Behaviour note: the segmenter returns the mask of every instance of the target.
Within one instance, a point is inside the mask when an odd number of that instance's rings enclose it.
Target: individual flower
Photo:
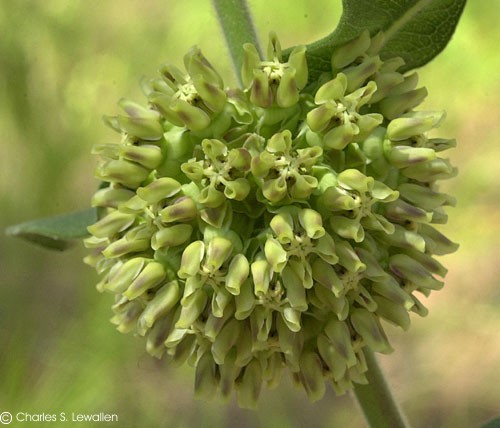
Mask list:
[[[185,126],[192,131],[200,131],[208,127],[212,118],[223,110],[227,97],[224,91],[222,79],[198,48],[192,48],[184,57],[184,65],[187,73],[185,74],[173,65],[164,65],[160,70],[162,78],[153,80],[149,83],[148,100],[171,124],[178,126]]]
[[[182,165],[181,168],[185,175],[200,186],[201,190],[198,201],[205,206],[215,208],[223,204],[227,199],[240,201],[245,199],[250,191],[251,186],[246,177],[247,173],[250,169],[251,157],[250,153],[244,148],[236,148],[229,150],[226,145],[222,141],[215,139],[204,139],[201,144],[204,159],[200,160],[192,159]]]
[[[282,53],[280,43],[275,33],[271,33],[268,46],[266,59],[262,59],[254,45],[250,44],[244,44],[244,62],[242,70],[242,79],[250,95],[250,100],[254,105],[265,108],[276,105],[282,108],[291,107],[299,101],[300,90],[306,85],[308,78],[308,72],[305,53],[305,47],[297,47],[293,49],[286,62],[282,62]]]
[[[346,93],[348,86],[348,77],[340,72],[336,77],[319,88],[314,98],[315,104],[319,106],[307,113],[307,123],[311,131],[322,135],[322,145],[327,149],[343,150],[349,143],[363,141],[383,120],[383,115],[376,113],[359,114],[360,109],[369,102],[372,95],[377,89],[376,83],[371,81],[365,86],[350,93]],[[313,145],[317,139],[310,133],[309,138]]]
[[[336,185],[326,188],[319,199],[319,203],[333,214],[329,219],[331,228],[340,236],[361,243],[365,237],[365,229],[378,230],[390,234],[394,232],[394,227],[386,217],[376,212],[379,203],[388,203],[397,199],[400,194],[381,182],[375,180],[354,169],[348,169],[343,171],[337,176]]]
[[[322,154],[322,149],[318,147],[293,148],[292,134],[288,129],[273,135],[267,142],[264,149],[259,153],[253,156],[251,164],[251,171],[254,177],[257,178],[264,198],[271,203],[288,203],[292,200],[306,200],[317,187],[318,181],[311,173],[312,169]]]

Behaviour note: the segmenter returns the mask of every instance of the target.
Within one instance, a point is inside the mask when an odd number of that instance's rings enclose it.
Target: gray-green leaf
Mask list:
[[[496,419],[492,420],[481,426],[481,428],[500,428],[500,418],[494,418]]]
[[[330,35],[307,46],[308,61],[310,72],[310,79],[315,80],[321,73],[330,70],[330,59],[334,48],[345,43],[359,35],[363,30],[368,29],[372,36],[382,30],[387,38],[381,50],[382,59],[399,56],[405,60],[406,64],[400,71],[407,71],[423,65],[430,61],[442,51],[452,37],[460,17],[465,6],[466,0],[342,0],[343,12],[337,28]]]
[[[64,250],[70,246],[72,240],[88,236],[87,227],[97,221],[97,210],[93,208],[87,210],[60,215],[52,217],[39,219],[23,223],[9,227],[6,231],[7,234],[27,240],[31,242],[51,249]]]

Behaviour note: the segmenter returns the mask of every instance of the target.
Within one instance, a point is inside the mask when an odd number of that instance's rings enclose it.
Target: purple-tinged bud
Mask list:
[[[315,352],[305,351],[300,358],[300,366],[299,379],[311,401],[316,401],[322,399],[325,393],[325,380],[323,375],[323,371],[321,359]]]
[[[120,154],[123,158],[137,163],[147,168],[152,169],[157,167],[160,163],[163,157],[162,152],[160,147],[153,145],[144,145],[122,145],[120,148]]]
[[[263,377],[261,365],[259,361],[254,358],[244,369],[243,375],[239,377],[239,380],[236,385],[237,390],[238,404],[240,407],[252,409],[256,407],[260,393]]]
[[[130,300],[135,299],[148,290],[160,284],[165,278],[166,274],[162,264],[157,262],[149,262],[144,268],[139,275],[135,278],[127,289],[123,294],[126,297]]]
[[[177,281],[173,280],[162,286],[157,292],[151,301],[147,303],[146,307],[139,318],[138,323],[138,332],[144,334],[147,330],[152,328],[155,322],[166,315],[180,300],[180,288]]]
[[[169,177],[161,177],[153,181],[145,187],[141,187],[137,189],[137,194],[140,198],[149,203],[156,203],[164,199],[170,198],[178,193],[181,189],[181,184],[176,180]]]
[[[358,308],[352,308],[350,318],[354,329],[363,339],[366,344],[374,351],[386,354],[392,352],[393,350],[389,343],[385,333],[380,323],[380,322],[374,314],[364,309]]]
[[[133,224],[136,215],[123,213],[119,211],[113,211],[101,219],[96,223],[92,225],[87,228],[90,233],[95,236],[99,238],[111,237],[119,232],[123,231]]]
[[[197,210],[195,202],[189,197],[185,196],[179,198],[165,208],[159,213],[162,221],[166,223],[170,223],[176,221],[189,221],[195,218],[197,214]]]
[[[174,247],[182,244],[189,240],[191,236],[193,231],[193,227],[188,224],[180,224],[167,227],[161,228],[154,234],[151,240],[151,246],[153,250],[157,250],[161,248],[168,247]]]
[[[339,47],[334,50],[332,57],[332,68],[337,70],[341,69],[354,62],[357,58],[361,56],[366,52],[370,45],[370,35],[368,30],[364,30],[359,36],[346,43]]]
[[[445,112],[441,111],[420,111],[414,112],[407,113],[391,121],[387,127],[387,136],[393,141],[399,141],[408,139],[416,135],[422,134],[434,128],[439,126],[445,117]]]
[[[207,246],[206,255],[206,260],[203,265],[208,272],[213,273],[218,270],[223,264],[230,256],[233,250],[233,246],[230,240],[222,237],[213,237],[209,242]]]

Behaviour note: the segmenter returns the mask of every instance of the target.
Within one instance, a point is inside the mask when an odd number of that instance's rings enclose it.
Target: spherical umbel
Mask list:
[[[103,183],[91,201],[100,211],[100,219],[88,229],[92,236],[84,242],[91,251],[86,260],[102,276],[97,289],[116,295],[113,321],[121,332],[133,332],[146,338],[146,350],[155,357],[166,357],[196,366],[195,389],[198,397],[212,398],[216,391],[226,399],[234,388],[241,406],[255,407],[263,383],[274,387],[286,368],[314,401],[322,397],[328,382],[339,395],[366,380],[365,348],[384,353],[393,351],[383,328],[386,322],[409,329],[411,311],[423,316],[428,312],[417,296],[442,288],[446,270],[434,257],[455,251],[457,246],[434,227],[447,221],[443,207],[454,204],[454,198],[439,191],[438,181],[455,176],[456,170],[440,153],[453,145],[455,141],[428,137],[426,133],[443,122],[443,112],[414,110],[426,95],[425,88],[417,88],[417,74],[404,75],[397,71],[404,63],[399,57],[382,61],[377,52],[380,36],[371,39],[367,32],[334,51],[331,70],[313,94],[309,92],[305,47],[296,47],[285,61],[276,35],[271,35],[266,59],[261,58],[253,46],[244,45],[243,90],[225,88],[220,75],[196,47],[184,57],[186,73],[170,65],[162,66],[159,76],[145,85],[149,103],[145,107],[125,99],[119,103],[124,113],[104,121],[122,136],[116,144],[97,144],[93,151],[103,159],[95,174]]]

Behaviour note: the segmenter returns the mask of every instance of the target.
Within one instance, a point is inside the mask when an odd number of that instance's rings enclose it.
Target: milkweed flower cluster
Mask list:
[[[95,145],[94,152],[102,158],[95,175],[103,184],[91,199],[101,218],[88,229],[91,235],[84,243],[92,250],[86,260],[102,276],[97,288],[116,295],[113,320],[119,331],[145,336],[147,351],[158,359],[166,355],[178,363],[187,362],[196,367],[195,388],[197,396],[210,398],[217,393],[228,398],[235,389],[240,406],[255,407],[262,384],[276,385],[285,369],[313,400],[322,398],[328,381],[339,395],[351,389],[354,383],[366,383],[365,349],[387,354],[392,350],[383,328],[384,321],[408,329],[411,311],[423,316],[428,312],[419,298],[441,288],[446,270],[434,257],[452,252],[458,247],[434,227],[447,221],[443,207],[454,204],[454,198],[439,191],[436,182],[455,176],[455,168],[439,153],[455,145],[454,140],[428,137],[427,133],[442,123],[444,112],[415,110],[427,94],[425,88],[417,88],[417,75],[397,72],[404,63],[399,57],[382,61],[377,53],[383,34],[370,38],[367,32],[333,52],[330,72],[314,85],[309,82],[305,47],[295,47],[285,60],[277,36],[271,34],[266,58],[262,58],[252,44],[244,45],[243,89],[226,88],[219,74],[196,47],[184,57],[185,72],[169,64],[160,68],[160,76],[146,83],[147,106],[121,99],[121,113],[104,121],[121,135],[121,141]]]

